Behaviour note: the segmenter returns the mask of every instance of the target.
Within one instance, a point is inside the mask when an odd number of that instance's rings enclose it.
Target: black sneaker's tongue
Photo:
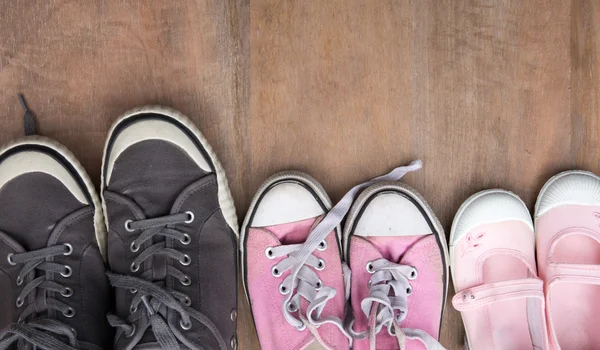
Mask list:
[[[169,142],[161,140],[147,140],[138,143],[128,148],[116,159],[107,188],[111,191],[119,193],[132,199],[144,212],[148,218],[170,214],[173,203],[182,190],[191,183],[207,175],[184,151],[177,146]]]
[[[53,229],[64,217],[87,205],[78,201],[71,193],[59,180],[52,176],[41,172],[34,172],[21,175],[11,180],[0,189],[0,229],[10,235],[28,251],[40,249],[46,247],[48,240]]]

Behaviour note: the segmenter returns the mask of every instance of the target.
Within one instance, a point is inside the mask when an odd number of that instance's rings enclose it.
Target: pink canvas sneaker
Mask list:
[[[600,313],[600,178],[592,173],[581,171],[568,171],[559,174],[550,179],[541,190],[535,209],[535,228],[538,265],[540,276],[545,282],[548,327],[551,346],[556,349],[600,349],[600,333],[597,329],[597,320]]]
[[[477,193],[462,204],[453,222],[450,237],[450,254],[452,275],[456,294],[452,301],[453,305],[462,315],[469,347],[473,349],[495,349],[499,350],[532,349],[547,349],[547,340],[544,309],[543,283],[537,276],[535,262],[533,226],[528,209],[518,196],[508,191],[494,189]]]
[[[444,349],[437,341],[448,287],[447,246],[443,228],[425,201],[416,191],[405,185],[397,182],[381,182],[364,190],[354,203],[347,219],[344,231],[345,255],[352,271],[351,302],[354,317],[353,332],[360,339],[354,340],[354,349],[360,350],[391,349]]]
[[[421,163],[417,161],[408,166],[396,168],[388,174],[354,187],[332,209],[329,198],[319,183],[308,175],[298,172],[285,172],[274,175],[261,186],[253,200],[242,227],[241,247],[243,280],[246,294],[249,300],[262,350],[280,349],[350,349],[352,338],[343,323],[349,286],[349,271],[342,262],[339,225],[349,209],[355,197],[362,189],[380,181],[400,179],[407,172],[421,168]]]
[[[297,256],[312,230],[331,208],[331,202],[325,191],[317,181],[308,175],[300,172],[283,172],[270,177],[260,188],[252,202],[242,228],[242,263],[243,279],[262,350],[279,349],[305,349],[309,344],[320,345],[327,349],[349,349],[349,340],[340,329],[344,315],[345,299],[345,289],[340,248],[340,228],[332,229],[310,255],[300,270],[296,288],[292,287],[291,270]],[[326,323],[319,327],[309,321],[309,310],[315,310],[317,320],[331,319],[332,323]]]

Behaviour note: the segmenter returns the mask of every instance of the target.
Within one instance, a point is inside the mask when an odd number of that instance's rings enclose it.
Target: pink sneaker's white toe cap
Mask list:
[[[275,184],[265,192],[258,205],[250,226],[255,227],[264,227],[294,222],[316,217],[325,213],[325,210],[310,191],[305,187],[299,183],[294,181],[283,181]]]
[[[387,192],[377,195],[364,207],[364,211],[357,222],[354,230],[354,234],[362,237],[375,236],[406,236],[423,235],[432,234],[431,229],[424,216],[414,203],[403,195],[397,192]]]
[[[533,233],[533,223],[529,212],[526,206],[518,196],[511,192],[499,189],[493,189],[480,192],[475,194],[465,201],[456,215],[452,226],[450,238],[450,246],[454,246],[467,233],[477,227],[482,225],[517,220],[522,221],[528,225]]]
[[[535,218],[538,218],[554,208],[565,205],[587,205],[596,206],[600,205],[600,178],[591,172],[583,171],[565,171],[554,176],[545,184],[540,193],[537,200],[535,210]]]

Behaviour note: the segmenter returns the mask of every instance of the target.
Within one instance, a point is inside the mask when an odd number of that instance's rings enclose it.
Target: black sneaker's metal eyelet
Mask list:
[[[324,240],[320,242],[317,248],[317,250],[322,251],[326,250],[327,246],[327,242]]]
[[[184,304],[187,306],[191,306],[191,298],[190,300],[189,296],[185,296],[184,300]]]
[[[131,262],[133,263],[130,266],[130,271],[133,272],[137,272],[139,270],[140,266],[140,265],[135,262]]]
[[[23,299],[19,298],[18,297],[16,301],[16,305],[19,309],[22,305],[23,307],[24,302]]]
[[[373,274],[375,272],[372,263],[369,262],[366,266],[366,270],[371,274]]]
[[[63,314],[65,317],[70,318],[74,316],[75,315],[75,311],[72,307],[68,307],[67,310],[64,311]]]
[[[189,276],[185,275],[180,281],[181,284],[185,286],[189,286],[191,284],[191,280]]]
[[[60,273],[62,277],[64,277],[66,278],[71,276],[72,272],[72,270],[70,266],[68,265],[64,265],[65,270],[64,271]]]
[[[19,276],[18,276],[16,280],[17,287],[18,286],[20,286],[23,282],[23,278]]]
[[[185,233],[183,237],[180,241],[183,245],[187,245],[191,243],[191,238],[189,234]]]
[[[180,265],[186,266],[190,265],[191,261],[190,255],[184,254],[182,260],[180,260],[178,261],[182,264]]]
[[[194,213],[191,211],[187,211],[185,212],[188,216],[188,220],[185,221],[186,224],[189,224],[193,222],[195,218]]]
[[[124,227],[127,232],[134,232],[134,229],[131,228],[131,223],[134,221],[130,220],[126,220],[124,224]]]
[[[192,325],[192,322],[190,321],[187,323],[184,322],[182,318],[180,321],[180,326],[183,330],[187,330],[191,329]]]
[[[237,311],[234,309],[233,309],[230,314],[230,317],[231,321],[235,322],[237,318]]]
[[[137,305],[132,304],[131,306],[130,304],[130,313],[134,313],[137,312],[138,308]]]
[[[73,246],[70,244],[68,243],[66,243],[63,245],[67,247],[67,251],[64,253],[63,254],[63,255],[67,256],[71,254],[73,251]]]
[[[270,259],[274,259],[275,257],[273,252],[272,247],[267,247],[265,251],[265,255]]]
[[[64,297],[67,298],[71,297],[73,295],[73,291],[70,287],[66,287],[60,294]]]
[[[130,332],[125,334],[126,337],[129,338],[135,334],[136,330],[136,325],[134,324],[131,325],[131,330]]]
[[[135,241],[132,241],[130,245],[130,251],[134,253],[139,251],[139,245],[137,245]]]
[[[131,288],[130,291],[131,294],[134,294],[138,292],[138,290],[134,288]]]
[[[317,266],[315,268],[320,271],[324,269],[325,267],[325,261],[323,259],[319,259]]]
[[[273,266],[271,272],[274,277],[279,277],[283,274],[282,273],[277,267],[278,266]]]
[[[10,265],[14,266],[17,264],[12,260],[14,259],[12,259],[14,255],[13,253],[9,253],[7,256],[7,260]]]
[[[233,350],[237,350],[237,340],[235,336],[231,338],[230,345]]]

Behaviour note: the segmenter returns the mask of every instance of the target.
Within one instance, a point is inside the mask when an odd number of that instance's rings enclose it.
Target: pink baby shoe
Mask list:
[[[597,328],[598,316],[600,312],[600,178],[592,173],[581,171],[568,171],[556,175],[547,182],[539,194],[535,209],[535,228],[537,251],[537,259],[540,276],[545,281],[546,312],[548,323],[548,331],[552,348],[568,350],[600,349],[600,333]]]
[[[463,203],[455,217],[451,230],[450,247],[451,270],[456,294],[452,301],[454,307],[461,312],[470,349],[494,349],[498,350],[547,349],[547,340],[544,305],[543,282],[537,276],[535,261],[533,225],[528,209],[518,196],[510,192],[498,189],[494,189],[480,192],[472,196]]]

